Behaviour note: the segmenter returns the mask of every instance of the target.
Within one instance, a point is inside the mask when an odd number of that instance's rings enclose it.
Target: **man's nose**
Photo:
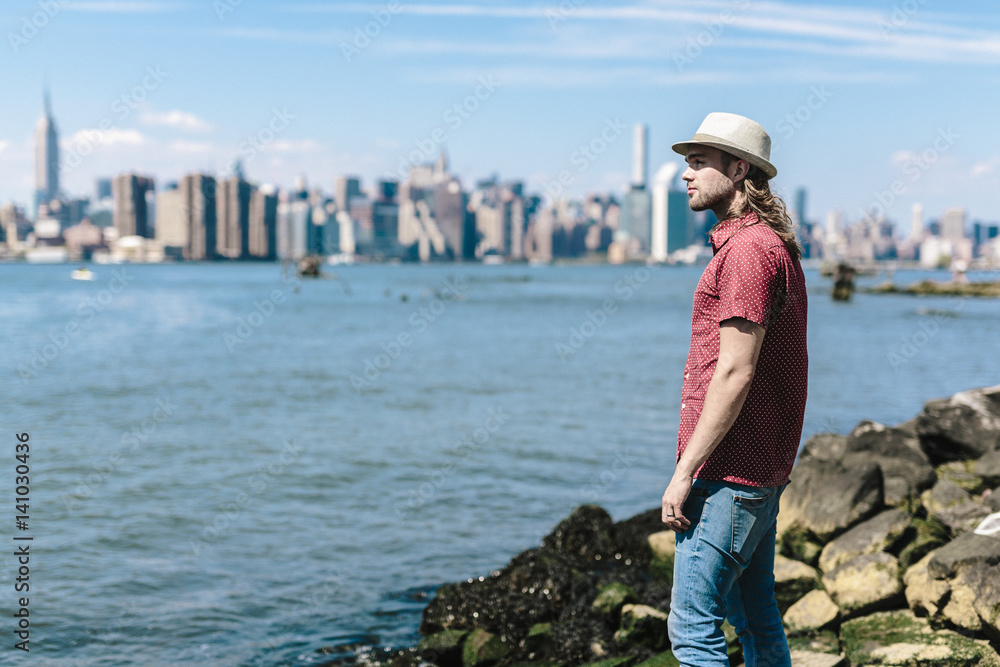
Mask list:
[[[682,174],[681,179],[687,182],[691,181],[694,177],[694,172],[689,166]]]

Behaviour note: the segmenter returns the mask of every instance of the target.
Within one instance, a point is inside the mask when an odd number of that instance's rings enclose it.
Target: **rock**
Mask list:
[[[849,667],[849,663],[846,656],[834,655],[827,653],[819,653],[803,651],[791,651],[791,663],[792,667]]]
[[[552,636],[554,648],[552,661],[577,665],[605,658],[609,652],[617,650],[613,637],[613,633],[607,622],[595,615],[571,615],[552,625]]]
[[[645,568],[653,556],[650,550],[649,541],[649,535],[664,531],[664,525],[661,520],[661,509],[657,508],[640,514],[615,524],[612,531],[617,550],[615,554],[617,562],[634,564],[640,568]]]
[[[651,551],[654,558],[667,562],[672,562],[675,551],[675,532],[671,530],[666,530],[650,534],[647,539]]]
[[[933,630],[925,619],[918,619],[908,609],[877,613],[846,622],[842,625],[841,634],[846,654],[852,665],[870,665],[927,666],[972,667],[988,656],[983,648],[976,642],[957,633],[946,630]]]
[[[625,605],[622,610],[620,627],[614,636],[616,642],[620,645],[639,645],[654,649],[663,649],[667,643],[667,614],[654,608],[643,605]]]
[[[819,560],[819,566],[822,571],[827,572],[857,556],[891,550],[900,540],[911,523],[911,516],[905,511],[898,509],[891,509],[882,512],[874,517],[856,525],[823,547]]]
[[[1000,561],[1000,538],[978,535],[974,533],[966,533],[934,552],[928,563],[928,569],[932,577],[936,579],[946,579],[954,576],[960,566],[981,562],[989,566],[997,565]]]
[[[924,519],[914,518],[911,523],[911,529],[908,534],[908,541],[899,553],[897,558],[901,568],[905,569],[923,558],[932,551],[947,543],[950,539],[947,527],[934,519]]]
[[[964,533],[973,531],[981,522],[987,516],[991,513],[990,509],[984,505],[971,500],[962,504],[938,511],[933,514],[933,518],[946,526],[951,535],[956,537]]]
[[[839,566],[823,576],[822,583],[834,601],[846,615],[858,615],[881,609],[889,608],[903,601],[902,588],[899,578],[898,563],[895,557],[885,552],[860,556]]]
[[[489,667],[496,664],[505,658],[510,652],[510,648],[500,640],[499,636],[481,629],[477,628],[470,632],[462,647],[462,662],[465,667]]]
[[[794,634],[821,629],[834,623],[839,616],[839,608],[824,590],[812,590],[792,605],[782,617],[789,633]]]
[[[585,664],[580,667],[628,667],[635,662],[636,658],[635,656],[620,656]]]
[[[613,558],[617,550],[613,535],[613,522],[607,512],[602,508],[595,505],[584,505],[577,508],[570,516],[565,519],[547,536],[543,539],[542,546],[561,556],[577,568],[592,568],[598,560]]]
[[[549,658],[552,655],[554,643],[551,623],[538,623],[531,627],[526,636],[521,642],[521,646],[529,660],[537,660]]]
[[[989,568],[980,568],[973,566],[960,567],[955,578],[949,582],[951,590],[946,604],[941,610],[941,615],[956,627],[976,633],[982,630],[982,624],[975,608],[975,603],[981,584],[988,583],[983,581],[984,575],[987,575]]]
[[[582,603],[593,595],[591,581],[587,576],[575,570],[563,559],[546,549],[533,549],[518,555],[500,572],[483,579],[442,586],[424,611],[419,630],[424,636],[448,629],[472,629],[476,627],[500,634],[506,638],[517,639],[524,636],[529,628],[536,623],[556,620],[567,606],[577,601]]]
[[[841,655],[841,649],[838,635],[833,630],[821,630],[811,632],[807,634],[788,637],[788,644],[791,651],[801,651],[813,653],[824,653],[836,655]]]
[[[605,616],[618,619],[623,606],[626,604],[633,604],[638,602],[638,598],[634,590],[627,586],[618,582],[613,582],[602,587],[591,606]]]
[[[867,463],[856,467],[845,469],[833,462],[807,461],[798,465],[792,473],[790,483],[782,495],[778,520],[778,532],[783,537],[790,531],[804,532],[811,538],[823,542],[845,530],[855,523],[865,519],[883,508],[883,478],[881,469],[874,463]]]
[[[636,665],[636,667],[680,667],[680,663],[674,656],[670,650],[658,654]]]
[[[938,466],[936,472],[938,480],[947,480],[952,482],[970,494],[978,494],[987,487],[982,477],[973,473],[973,461],[953,461]]]
[[[944,604],[946,597],[950,591],[950,587],[947,581],[936,579],[931,576],[928,570],[928,564],[933,554],[929,554],[906,571],[903,578],[905,589],[905,596],[909,607],[917,616],[933,617],[937,616]]]
[[[800,462],[808,460],[828,461],[839,462],[846,451],[847,437],[842,435],[830,433],[819,433],[809,438],[802,446],[802,451],[800,457]]]
[[[840,461],[844,467],[849,468],[869,462],[877,463],[883,471],[886,504],[893,506],[900,504],[910,497],[931,486],[935,481],[935,473],[928,457],[920,448],[920,443],[913,429],[893,427],[870,421],[863,421],[848,435],[844,453]]]
[[[469,632],[462,630],[444,630],[444,631],[422,638],[417,647],[417,652],[421,658],[440,667],[452,667],[462,664],[462,645]]]
[[[921,502],[929,514],[957,505],[963,504],[971,500],[971,495],[952,481],[946,480],[939,480],[931,489],[924,491],[921,497]]]
[[[988,453],[979,459],[975,461],[972,467],[972,473],[982,478],[987,485],[991,487],[1000,485],[1000,449]]]
[[[801,528],[794,528],[786,531],[778,546],[782,555],[796,561],[802,562],[810,566],[815,566],[818,561],[823,546],[809,539],[808,532]]]
[[[813,568],[801,562],[776,554],[774,563],[775,595],[779,610],[783,614],[795,602],[819,585],[819,573]]]
[[[928,402],[917,419],[916,429],[923,449],[933,464],[955,460],[976,459],[1000,448],[1000,385],[991,387],[961,392],[947,399],[939,399]]]

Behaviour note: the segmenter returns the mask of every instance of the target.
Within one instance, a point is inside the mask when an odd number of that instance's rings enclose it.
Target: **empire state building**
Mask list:
[[[37,122],[35,139],[36,149],[36,205],[45,204],[57,198],[59,193],[59,156],[58,137],[56,125],[52,115],[48,91],[46,90],[44,98],[44,112]]]

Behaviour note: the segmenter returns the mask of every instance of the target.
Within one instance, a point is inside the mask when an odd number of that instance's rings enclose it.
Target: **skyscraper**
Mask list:
[[[215,204],[216,186],[214,177],[201,174],[188,174],[181,179],[179,186],[181,214],[188,228],[187,243],[184,249],[184,258],[191,260],[205,260],[215,258],[216,238],[216,220],[217,208]]]
[[[686,192],[673,187],[680,168],[677,163],[665,163],[656,173],[652,193],[652,217],[650,250],[651,258],[656,261],[666,261],[669,254],[687,247],[693,242],[693,225]]]
[[[219,255],[233,259],[240,259],[249,256],[249,212],[252,186],[238,174],[217,182],[216,192],[217,218],[216,248]]]
[[[154,180],[150,177],[146,177],[132,173],[125,173],[114,177],[113,184],[114,207],[113,212],[113,224],[119,233],[119,237],[132,236],[148,237],[148,233],[151,229],[147,204],[147,192],[152,192],[155,188]]]
[[[645,189],[647,185],[647,179],[648,161],[647,157],[648,137],[647,125],[637,123],[634,127],[633,142],[633,154],[632,177],[631,184],[634,189]]]
[[[258,259],[267,259],[274,260],[277,256],[277,214],[278,198],[274,188],[261,188],[253,191],[250,199],[248,245],[249,256]]]
[[[44,110],[36,125],[35,145],[36,153],[35,157],[36,167],[36,212],[38,205],[47,203],[58,197],[59,191],[59,159],[58,136],[56,125],[52,115],[49,94],[47,89],[44,95]]]

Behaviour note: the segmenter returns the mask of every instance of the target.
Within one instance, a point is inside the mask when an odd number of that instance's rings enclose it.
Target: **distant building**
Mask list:
[[[248,252],[249,258],[273,260],[277,258],[277,220],[278,198],[274,189],[269,187],[257,189],[251,194],[249,211]]]
[[[249,214],[252,186],[238,174],[217,182],[216,187],[217,224],[216,241],[216,248],[219,256],[231,259],[242,259],[249,256]]]
[[[49,94],[47,89],[44,94],[44,110],[36,125],[35,142],[35,181],[36,185],[35,198],[36,211],[39,204],[46,204],[56,199],[59,195],[60,184],[59,179],[59,149],[57,128],[52,114]]]
[[[198,261],[214,259],[216,255],[217,208],[215,203],[216,191],[216,183],[214,177],[198,173],[185,175],[178,184],[180,199],[181,214],[187,228],[187,240],[183,254],[186,259]]]
[[[676,178],[681,170],[678,163],[666,163],[658,170],[654,180],[652,195],[652,219],[651,226],[650,255],[653,260],[661,262],[666,261],[669,255],[692,244],[694,235],[693,222],[686,191],[681,191],[675,186]]]
[[[620,229],[630,238],[635,240],[638,247],[642,252],[649,252],[651,243],[652,202],[650,194],[646,189],[633,186],[624,196],[621,211]]]
[[[108,178],[98,178],[95,182],[95,201],[99,202],[103,200],[112,198],[112,179]]]
[[[153,192],[155,188],[154,179],[132,173],[124,173],[115,177],[113,183],[114,208],[113,213],[113,223],[120,237],[133,236],[147,237],[152,229],[147,202],[147,192]]]
[[[175,258],[183,258],[185,249],[189,243],[189,222],[185,217],[181,193],[177,187],[160,192],[156,194],[157,208],[157,222],[155,232],[155,238],[163,247],[165,256]]]
[[[944,239],[952,241],[954,243],[966,238],[965,227],[965,222],[966,216],[965,209],[960,207],[954,207],[946,210],[939,221],[940,227],[940,236]]]
[[[633,154],[632,177],[631,184],[633,188],[646,189],[647,185],[648,157],[647,159],[648,145],[648,129],[646,125],[642,124],[635,124],[633,134]]]
[[[341,176],[335,180],[334,189],[334,197],[338,209],[347,211],[353,198],[359,197],[363,195],[360,185],[360,179],[356,177]]]

